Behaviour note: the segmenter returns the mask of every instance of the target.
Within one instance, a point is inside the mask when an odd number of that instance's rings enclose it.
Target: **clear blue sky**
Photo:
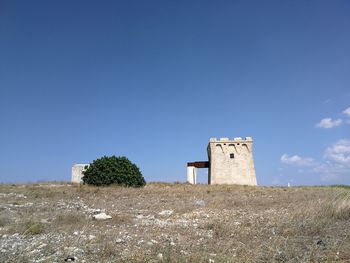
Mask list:
[[[77,1],[2,1],[0,8],[0,182],[25,182],[43,180],[70,180],[71,165],[75,163],[87,163],[103,155],[124,155],[139,166],[147,181],[186,181],[186,161],[207,160],[206,147],[210,137],[239,137],[252,136],[254,140],[254,156],[258,182],[263,185],[310,184],[350,184],[350,122],[350,54],[350,1]],[[199,174],[204,182],[205,175],[203,171]]]

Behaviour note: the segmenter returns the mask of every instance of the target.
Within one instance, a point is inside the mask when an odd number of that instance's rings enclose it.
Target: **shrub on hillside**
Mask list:
[[[84,175],[82,179],[84,183],[99,186],[115,184],[126,186],[139,187],[143,186],[146,184],[145,180],[137,166],[125,157],[119,157],[113,156],[109,157],[105,156],[101,158],[93,161],[90,165],[85,167],[86,169],[83,173]]]

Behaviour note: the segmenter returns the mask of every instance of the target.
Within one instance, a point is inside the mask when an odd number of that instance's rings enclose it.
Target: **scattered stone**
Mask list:
[[[319,240],[315,243],[318,245],[324,245],[324,244],[323,240]]]
[[[158,214],[162,216],[168,216],[172,215],[174,211],[172,210],[164,210],[158,213]]]
[[[316,244],[322,249],[326,249],[326,243],[321,239],[317,241]]]
[[[48,245],[44,243],[40,245],[36,248],[39,250],[47,246]]]
[[[106,213],[103,212],[95,215],[93,215],[93,217],[94,219],[99,220],[104,220],[113,218],[111,216],[106,214]]]
[[[157,256],[157,257],[159,260],[163,260],[163,254],[161,253],[160,252]]]
[[[76,258],[72,256],[69,256],[63,260],[66,262],[71,262],[76,260]]]
[[[195,205],[200,206],[205,206],[205,201],[203,200],[196,200],[195,203]]]
[[[49,223],[48,219],[41,219],[40,222],[44,224],[48,224]]]
[[[98,209],[88,208],[87,211],[92,214],[96,214],[94,215],[104,212],[104,209]]]
[[[115,198],[106,198],[110,193],[110,189],[106,189],[106,194],[101,191],[95,193],[88,188],[80,192],[73,188],[75,194],[94,195],[96,199],[82,198],[71,199],[72,194],[64,195],[60,190],[52,201],[48,198],[35,198],[33,213],[33,217],[43,223],[51,224],[39,235],[24,235],[20,228],[14,228],[8,231],[12,225],[4,225],[0,230],[0,261],[9,262],[14,258],[21,262],[22,258],[30,262],[99,262],[101,253],[113,252],[113,258],[126,262],[131,262],[135,254],[146,257],[153,262],[162,263],[168,259],[167,255],[162,254],[164,247],[169,247],[185,260],[191,261],[204,246],[207,252],[201,255],[203,262],[217,263],[221,258],[221,254],[210,253],[215,247],[209,246],[208,240],[213,240],[216,231],[212,229],[212,222],[229,220],[236,230],[246,232],[250,228],[245,225],[246,222],[268,222],[270,216],[275,219],[279,217],[280,210],[276,208],[262,209],[258,212],[237,206],[228,206],[223,209],[219,209],[215,205],[217,201],[221,201],[221,196],[214,202],[211,198],[200,195],[193,197],[193,193],[189,193],[183,201],[182,196],[172,195],[159,202],[160,195],[158,191],[147,200],[146,206],[142,201],[140,206],[131,207],[144,197],[136,194],[133,200],[129,200],[131,195],[115,192]],[[346,247],[340,246],[338,251],[330,245],[338,241],[331,236],[327,236],[321,231],[318,237],[311,237],[311,246],[324,256],[330,253],[334,260],[342,260],[347,257]],[[7,209],[0,219],[2,224],[8,215],[15,226],[24,226],[28,218],[23,218],[22,206],[16,204],[10,199],[0,204],[0,212],[5,205]],[[274,235],[279,235],[279,229],[273,224],[267,224],[262,227],[267,234],[265,242],[273,244]],[[57,231],[55,221],[61,215],[67,215],[69,225]],[[105,221],[92,220],[96,210],[105,215],[111,214],[112,219]],[[268,255],[274,260],[285,261],[287,257],[281,252],[274,254],[270,250]],[[251,198],[255,199],[260,197],[260,191],[255,196],[244,190],[244,194],[236,196],[239,198]],[[233,261],[241,261],[240,255],[233,254],[235,248],[231,247],[229,253]],[[22,199],[20,203],[32,201],[32,192],[27,199]],[[281,208],[284,214],[292,211],[287,208]],[[342,221],[337,221],[336,226],[340,228]],[[262,198],[268,198],[267,194],[261,193]],[[183,210],[174,209],[181,206],[185,206]],[[260,237],[253,232],[252,238]],[[91,209],[90,206],[106,209]],[[235,238],[225,234],[225,238]],[[111,208],[112,201],[116,207]],[[29,191],[34,187],[30,186]],[[126,202],[120,201],[126,199]]]

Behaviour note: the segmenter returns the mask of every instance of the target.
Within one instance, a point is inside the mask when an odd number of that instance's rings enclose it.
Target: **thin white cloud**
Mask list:
[[[332,181],[337,180],[343,176],[341,175],[345,175],[349,172],[349,168],[341,164],[336,163],[331,161],[326,161],[318,165],[313,168],[312,172],[318,174],[320,177],[322,181]]]
[[[301,157],[297,155],[289,156],[287,154],[283,154],[280,159],[281,162],[285,164],[299,166],[310,166],[315,165],[315,163],[313,159],[308,157]]]
[[[316,125],[317,128],[322,128],[327,129],[335,127],[341,125],[343,121],[340,119],[333,120],[330,118],[325,118],[323,119],[317,124]]]
[[[343,139],[338,141],[331,146],[326,149],[324,157],[328,160],[332,161],[336,163],[344,165],[348,165],[350,168],[350,140]]]
[[[342,182],[342,180],[346,180],[350,174],[350,138],[339,140],[328,146],[324,151],[323,160],[317,161],[312,158],[308,157],[301,157],[298,155],[288,156],[287,154],[283,154],[280,159],[281,162],[288,165],[296,167],[298,169],[294,171],[301,174],[317,175],[322,182],[337,183]]]
[[[349,117],[350,117],[350,107],[349,107],[342,112]]]
[[[338,180],[343,176],[350,174],[350,139],[342,139],[334,143],[325,150],[324,155],[324,161],[313,168],[313,172],[318,173],[322,181],[333,181]]]

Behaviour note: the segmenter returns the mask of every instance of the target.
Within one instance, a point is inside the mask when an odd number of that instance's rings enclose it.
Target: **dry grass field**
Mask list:
[[[219,186],[152,183],[141,189],[114,187],[101,188],[60,183],[47,183],[43,184],[13,185],[0,185],[0,262],[63,262],[69,257],[74,257],[75,262],[241,262],[350,262],[350,189],[338,187],[296,187],[286,188],[231,186]],[[91,216],[102,211],[112,216],[112,219],[97,221]]]

